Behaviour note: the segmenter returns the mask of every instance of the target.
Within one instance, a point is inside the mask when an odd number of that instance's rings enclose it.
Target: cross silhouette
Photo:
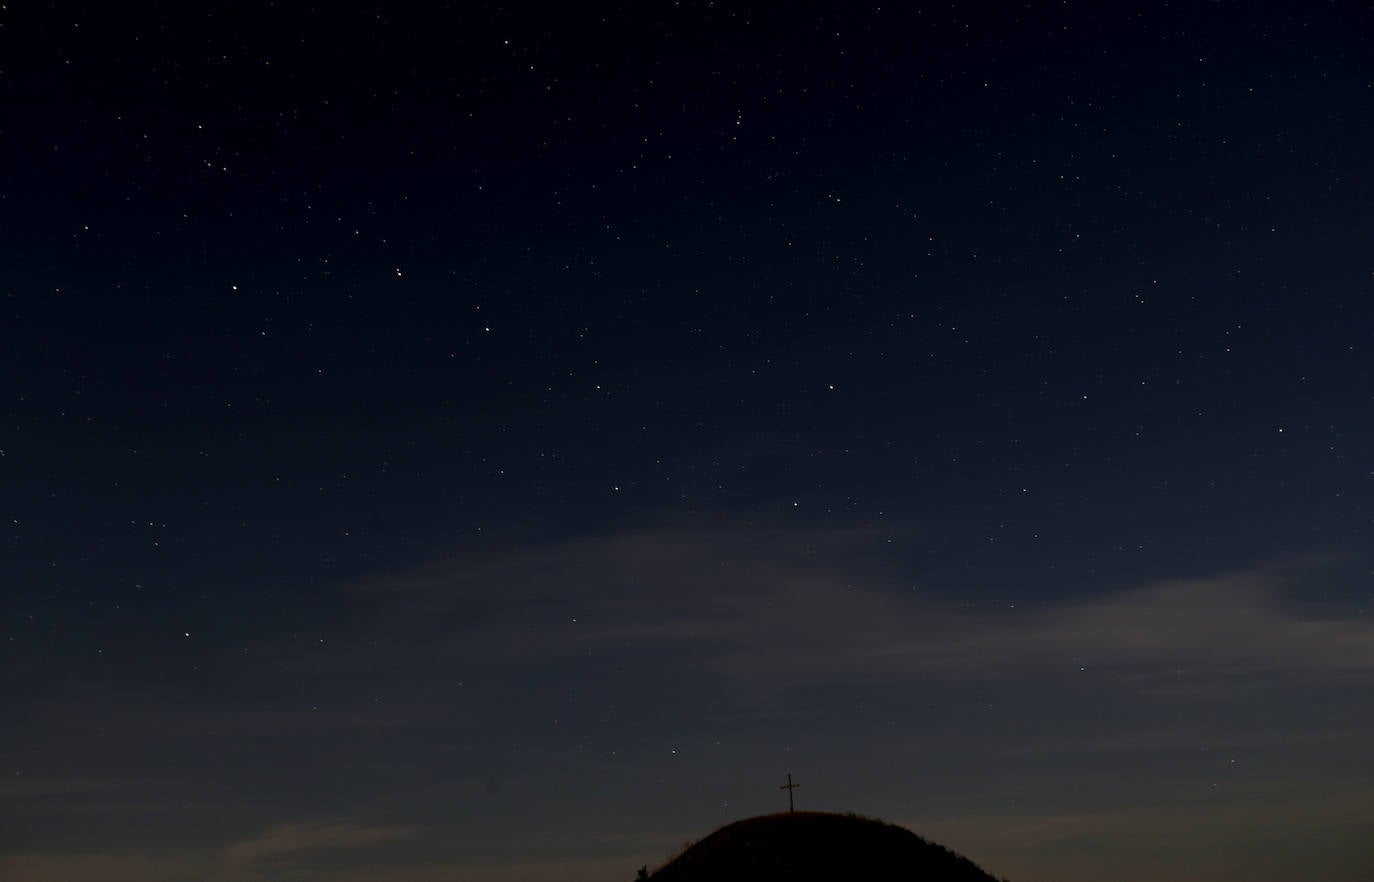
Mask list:
[[[780,789],[784,789],[788,790],[789,802],[789,813],[794,812],[793,795],[793,790],[801,785],[792,783],[791,773],[788,773],[788,784],[780,786]]]

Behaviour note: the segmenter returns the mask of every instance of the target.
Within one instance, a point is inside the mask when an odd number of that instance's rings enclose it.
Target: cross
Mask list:
[[[789,813],[794,812],[793,797],[793,790],[801,785],[797,784],[793,784],[791,773],[788,773],[788,784],[780,786],[780,789],[784,789],[788,790],[789,802]]]

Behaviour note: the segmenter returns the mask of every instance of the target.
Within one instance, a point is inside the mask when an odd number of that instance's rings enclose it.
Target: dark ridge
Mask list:
[[[738,882],[842,882],[863,879],[909,880],[913,882],[1000,882],[969,860],[902,827],[859,815],[818,812],[798,812],[755,817],[728,824],[687,848],[647,877],[654,882]]]

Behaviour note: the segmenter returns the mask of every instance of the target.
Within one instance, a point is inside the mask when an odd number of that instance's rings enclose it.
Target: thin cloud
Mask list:
[[[1039,814],[984,814],[954,818],[942,817],[906,818],[898,823],[955,849],[976,852],[981,864],[1014,879],[1099,879],[1107,876],[1127,882],[1141,882],[1209,870],[1216,863],[1218,874],[1260,880],[1289,880],[1300,867],[1275,863],[1276,854],[1252,846],[1257,831],[1278,841],[1295,835],[1322,837],[1334,853],[1344,848],[1366,857],[1349,862],[1356,867],[1374,855],[1363,834],[1374,817],[1374,798],[1366,795],[1225,805],[1175,805],[1164,807],[1118,807]],[[1112,859],[1078,861],[1075,875],[1065,876],[1064,855],[1106,855],[1109,848],[1117,852]],[[1298,854],[1291,863],[1300,863],[1313,875],[1312,856]],[[1252,842],[1246,850],[1226,847],[1234,842]],[[1132,857],[1127,863],[1120,860],[1122,851]]]
[[[352,849],[400,839],[414,835],[414,830],[398,827],[371,826],[349,822],[313,822],[281,825],[271,828],[258,836],[230,844],[222,854],[228,863],[239,864],[250,863],[272,859],[304,851]]]
[[[0,877],[9,882],[177,882],[188,879],[203,879],[212,882],[269,882],[276,878],[270,865],[264,866],[251,862],[228,865],[214,863],[213,859],[179,856],[161,858],[99,853],[83,855],[27,854],[0,855]],[[592,882],[625,877],[638,865],[654,863],[652,855],[630,855],[620,858],[572,859],[477,866],[450,861],[413,866],[373,865],[362,867],[346,867],[331,871],[329,878],[335,882],[373,882],[380,878],[393,882],[450,882],[459,878],[473,882]]]
[[[453,560],[357,586],[358,596],[390,603],[380,620],[387,631],[430,636],[409,645],[414,658],[437,652],[531,664],[650,644],[734,679],[747,676],[1021,677],[1039,670],[1075,670],[1081,666],[1204,668],[1217,673],[1374,671],[1374,622],[1357,616],[1316,618],[1301,614],[1284,603],[1284,592],[1304,571],[1274,564],[1205,578],[1160,581],[1035,609],[970,609],[882,557],[883,544],[903,534],[892,530],[720,530],[649,531],[589,538],[470,561]]]
[[[870,651],[895,662],[905,657],[924,670],[1019,671],[1039,667],[1166,667],[1219,673],[1374,671],[1374,622],[1357,617],[1316,619],[1302,616],[1283,604],[1284,574],[1276,571],[1257,569],[1210,578],[1164,581],[1014,617],[1004,614],[993,617],[945,615],[940,629],[918,641],[898,640]]]
[[[150,857],[100,853],[67,855],[19,853],[0,855],[0,877],[9,882],[164,882],[202,876],[205,868],[201,862],[180,856],[164,857]]]

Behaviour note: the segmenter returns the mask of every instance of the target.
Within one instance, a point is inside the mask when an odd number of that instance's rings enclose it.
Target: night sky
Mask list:
[[[1368,882],[1374,859],[1374,11],[1365,3],[749,4],[730,0],[599,4],[11,3],[0,7],[0,687],[0,878],[18,882],[624,882],[727,821],[786,808],[785,775],[795,776],[797,807],[877,815],[954,849],[1013,882]]]

